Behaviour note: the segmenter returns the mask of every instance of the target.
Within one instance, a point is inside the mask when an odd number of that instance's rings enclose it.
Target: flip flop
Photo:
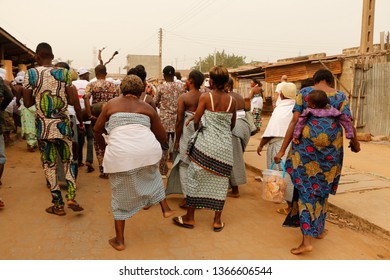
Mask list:
[[[215,227],[213,228],[214,232],[218,232],[222,231],[225,225],[222,221],[221,226],[222,227]]]
[[[288,215],[290,210],[287,208],[279,208],[281,209],[277,209],[276,212],[283,215]]]
[[[68,208],[69,208],[76,212],[79,212],[84,210],[84,208],[79,205],[75,200],[68,200],[67,203]]]
[[[177,216],[179,217],[175,217],[172,219],[175,225],[186,228],[191,229],[195,228],[194,227],[194,225],[186,224],[183,222],[182,216]]]
[[[66,215],[66,211],[65,213],[63,206],[54,206],[54,205],[46,209],[46,212],[50,214],[59,215],[57,216],[62,216]]]

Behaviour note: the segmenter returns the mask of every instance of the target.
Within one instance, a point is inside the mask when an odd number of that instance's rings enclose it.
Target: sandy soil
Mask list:
[[[225,229],[218,233],[212,231],[213,212],[205,210],[196,211],[196,224],[194,229],[179,228],[172,223],[171,219],[164,219],[158,205],[154,206],[148,210],[143,210],[127,221],[125,234],[126,242],[126,251],[116,252],[108,243],[108,239],[114,236],[113,220],[110,208],[110,188],[109,181],[98,178],[98,172],[86,173],[85,169],[80,170],[77,199],[86,210],[82,213],[76,213],[67,208],[67,216],[61,217],[45,213],[45,208],[51,204],[51,197],[46,185],[39,159],[39,154],[27,152],[24,141],[20,141],[6,150],[8,159],[3,177],[0,193],[6,204],[5,208],[0,210],[0,260],[41,260],[96,259],[183,260],[209,260],[222,259],[244,260],[267,259],[284,260],[291,259],[320,260],[356,259],[363,260],[390,259],[390,241],[381,239],[374,235],[359,232],[328,222],[329,233],[325,240],[313,240],[314,251],[304,256],[294,256],[288,251],[300,243],[301,236],[299,229],[281,228],[284,216],[275,212],[278,207],[285,206],[263,201],[260,196],[260,182],[254,180],[255,174],[248,172],[248,183],[241,187],[241,198],[228,198],[222,218],[226,224]],[[361,155],[364,160],[349,162],[347,157],[346,164],[354,168],[371,169],[372,164],[379,163],[376,170],[387,176],[389,170],[383,162],[382,152],[377,155],[378,146],[368,146]],[[178,206],[180,196],[169,196],[168,202],[178,215],[185,214]],[[380,149],[390,149],[386,145]],[[380,170],[382,165],[385,170]]]

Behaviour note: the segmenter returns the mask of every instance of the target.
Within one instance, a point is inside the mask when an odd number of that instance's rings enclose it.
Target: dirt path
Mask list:
[[[213,212],[200,209],[196,214],[196,226],[192,230],[175,227],[170,219],[164,219],[158,205],[146,210],[142,210],[127,222],[125,234],[127,250],[120,252],[113,250],[106,241],[114,235],[113,221],[110,208],[110,182],[98,178],[98,172],[86,173],[84,169],[80,170],[78,182],[79,186],[77,200],[87,209],[80,215],[68,210],[66,216],[60,217],[45,213],[44,209],[50,205],[51,196],[46,186],[39,160],[39,154],[25,151],[25,142],[21,141],[7,149],[7,162],[0,193],[7,206],[0,210],[0,259],[20,260],[47,259],[128,259],[151,260],[157,259],[168,260],[199,260],[234,259],[238,260],[273,259],[277,260],[298,259],[320,259],[324,260],[353,259],[371,260],[380,259],[390,259],[390,241],[383,240],[371,234],[365,234],[328,222],[329,235],[323,240],[313,240],[314,251],[304,256],[290,255],[289,250],[300,243],[300,229],[281,228],[284,217],[274,211],[281,206],[266,202],[260,198],[260,183],[254,180],[254,173],[248,173],[248,184],[241,187],[241,198],[228,198],[223,215],[226,227],[220,234],[212,231]],[[181,199],[177,196],[171,196],[168,200],[171,206],[180,215],[184,213],[177,205]]]

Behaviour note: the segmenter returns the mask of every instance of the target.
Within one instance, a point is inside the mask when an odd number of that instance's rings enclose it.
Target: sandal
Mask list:
[[[69,208],[76,212],[79,212],[84,210],[84,208],[79,205],[75,200],[68,200],[67,202],[68,208]]]
[[[183,221],[182,216],[177,216],[179,217],[175,217],[172,219],[175,225],[186,228],[191,229],[195,228],[194,227],[194,225],[189,224],[185,224]]]
[[[95,170],[93,166],[92,167],[92,163],[86,162],[87,169],[87,173],[90,173],[94,171]]]
[[[288,215],[290,211],[290,208],[279,208],[281,209],[277,209],[276,212],[283,215]]]
[[[0,208],[6,207],[5,206],[4,202],[0,199]]]
[[[220,227],[213,227],[214,232],[219,232],[223,230],[225,225],[223,222],[222,222]]]
[[[66,215],[66,211],[65,213],[64,208],[61,204],[61,206],[54,206],[54,205],[46,209],[46,212],[50,214],[59,215],[57,216],[62,216]]]

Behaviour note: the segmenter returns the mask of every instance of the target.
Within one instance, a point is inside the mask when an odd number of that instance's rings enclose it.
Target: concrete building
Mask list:
[[[163,69],[159,69],[159,56],[157,55],[127,55],[127,65],[123,68],[127,71],[126,72],[130,69],[140,64],[144,66],[146,70],[147,74],[147,80],[154,80],[158,78],[160,73]]]

